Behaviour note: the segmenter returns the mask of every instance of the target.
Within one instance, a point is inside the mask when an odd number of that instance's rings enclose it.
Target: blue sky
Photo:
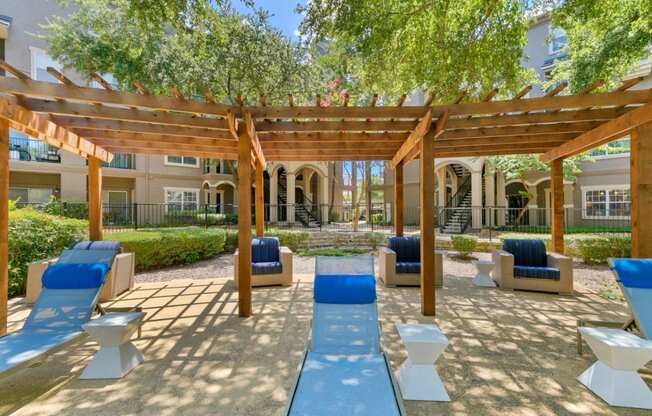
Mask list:
[[[270,12],[270,23],[274,26],[279,29],[287,36],[297,40],[295,33],[302,19],[301,15],[295,13],[296,4],[305,4],[307,0],[255,0],[256,8],[264,8]],[[232,0],[234,8],[242,13],[249,13],[250,9],[246,8],[240,0]]]

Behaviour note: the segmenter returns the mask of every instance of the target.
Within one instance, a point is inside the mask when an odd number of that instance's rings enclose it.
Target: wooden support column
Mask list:
[[[631,215],[631,228],[632,258],[652,258],[652,216],[649,212],[652,208],[652,122],[640,126],[631,133],[631,151],[630,155],[631,161],[630,177]]]
[[[102,162],[100,159],[93,157],[88,157],[88,205],[89,211],[88,215],[89,221],[89,237],[91,241],[97,241],[102,240],[102,167]]]
[[[264,168],[261,162],[257,160],[256,164],[255,181],[255,207],[256,229],[256,235],[261,238],[264,234],[264,180],[263,176]]]
[[[238,127],[239,142],[238,143],[238,180],[240,185],[238,188],[238,240],[239,254],[238,258],[239,288],[238,302],[239,316],[248,318],[251,314],[251,262],[252,258],[251,239],[251,190],[250,186],[251,182],[251,138],[244,123]]]
[[[420,152],[420,226],[421,282],[421,298],[422,314],[426,316],[435,316],[435,280],[434,253],[435,245],[434,222],[434,190],[435,186],[434,179],[434,140],[425,138],[419,142]]]
[[[8,217],[9,185],[9,122],[0,118],[0,336],[6,335],[7,331],[8,303]]]
[[[551,199],[552,211],[551,215],[552,243],[552,251],[560,254],[564,254],[564,198],[563,163],[563,159],[556,159],[551,162]]]
[[[404,165],[402,161],[396,165],[394,172],[394,227],[396,236],[403,236],[404,220],[404,190],[403,177]]]

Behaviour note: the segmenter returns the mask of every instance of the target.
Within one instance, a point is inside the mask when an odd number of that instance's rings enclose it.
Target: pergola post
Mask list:
[[[90,241],[97,241],[102,240],[102,167],[101,169],[102,163],[100,159],[93,157],[88,157],[88,201],[89,235]]]
[[[551,220],[552,242],[552,251],[560,254],[564,254],[564,194],[563,171],[563,159],[559,158],[552,161],[551,164],[551,203],[552,207]]]
[[[420,151],[420,235],[421,244],[420,246],[421,264],[421,298],[422,314],[426,316],[435,316],[435,279],[434,254],[435,244],[434,217],[435,213],[434,206],[434,156],[433,152],[434,142],[432,139],[423,138],[419,143]]]
[[[7,334],[8,298],[8,213],[9,209],[8,205],[9,197],[9,123],[4,119],[0,119],[0,336]]]
[[[404,190],[403,177],[404,165],[402,161],[396,165],[394,172],[394,227],[396,236],[403,236],[404,230]]]
[[[264,234],[264,181],[263,177],[264,167],[260,161],[256,161],[255,184],[255,208],[256,230],[256,236],[261,238]]]
[[[239,185],[238,192],[238,245],[239,249],[238,264],[238,272],[239,286],[238,302],[239,316],[248,318],[251,314],[251,263],[252,257],[251,240],[251,138],[244,123],[238,126],[238,165],[237,169]]]
[[[631,230],[632,258],[652,258],[652,217],[647,211],[652,205],[652,123],[646,123],[631,132],[631,151],[630,156],[631,160],[630,179],[631,214]]]

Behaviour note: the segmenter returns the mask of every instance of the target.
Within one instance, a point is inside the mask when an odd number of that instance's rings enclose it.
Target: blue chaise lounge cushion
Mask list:
[[[503,242],[503,249],[514,256],[514,262],[515,266],[540,267],[547,267],[547,258],[545,245],[542,240],[530,240],[508,239]]]
[[[42,284],[44,288],[51,289],[88,289],[101,287],[104,281],[109,268],[106,263],[97,263],[75,264],[66,263],[64,264],[56,263],[49,266],[45,271],[42,277]]]
[[[560,280],[560,270],[555,268],[547,267],[518,266],[514,266],[514,276],[517,277],[536,278],[543,279]]]
[[[369,304],[375,302],[376,298],[375,283],[375,277],[367,275],[316,275],[314,285],[314,301],[319,303],[338,304]]]
[[[420,273],[420,263],[418,262],[397,262],[396,265],[396,272],[399,273]]]
[[[117,253],[120,251],[121,246],[119,241],[114,241],[102,240],[100,241],[83,241],[75,243],[72,247],[73,250],[111,250]]]
[[[282,273],[282,266],[280,262],[276,261],[277,262],[256,262],[252,263],[252,273],[255,275],[269,274],[273,274]]]
[[[623,286],[630,288],[635,288],[652,289],[652,259],[630,259],[622,258],[620,259],[612,259],[610,263],[611,268],[616,272],[618,281],[620,281]]]

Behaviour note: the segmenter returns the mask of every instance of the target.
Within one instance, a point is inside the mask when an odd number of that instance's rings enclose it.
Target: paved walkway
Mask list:
[[[146,362],[121,381],[82,381],[78,375],[98,347],[91,341],[80,342],[38,367],[25,370],[0,381],[0,413],[7,414],[15,410],[17,416],[110,415],[229,415],[281,415],[309,333],[312,281],[310,272],[296,276],[292,287],[255,289],[253,293],[253,317],[244,320],[237,316],[237,293],[228,277],[196,280],[177,280],[140,284],[116,302],[115,306],[141,305],[148,314],[143,329],[143,338],[135,342],[144,353]],[[575,345],[575,322],[578,317],[607,319],[622,318],[625,312],[623,305],[602,298],[583,289],[573,297],[474,288],[471,283],[472,268],[454,275],[447,273],[443,289],[437,292],[437,322],[450,339],[450,345],[436,365],[452,399],[451,403],[406,402],[407,416],[422,416],[440,414],[486,415],[644,415],[643,411],[611,408],[579,384],[574,378],[594,360],[590,352],[579,358]],[[393,326],[395,322],[434,322],[420,315],[418,288],[379,288],[379,310],[383,333],[382,340],[395,369],[407,356]],[[20,326],[26,312],[23,304],[13,303],[11,310],[12,328]]]

